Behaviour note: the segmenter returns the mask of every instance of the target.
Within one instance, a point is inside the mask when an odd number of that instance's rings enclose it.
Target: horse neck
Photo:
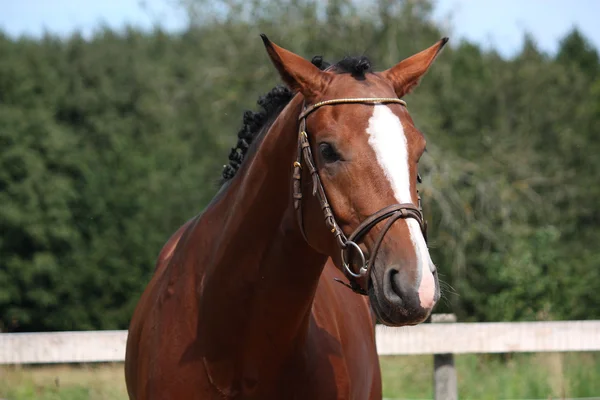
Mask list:
[[[307,330],[311,307],[320,275],[326,260],[325,256],[314,251],[304,240],[295,217],[291,192],[291,167],[297,152],[297,119],[300,109],[300,96],[296,96],[282,112],[256,148],[255,152],[244,163],[221,200],[205,217],[216,220],[223,220],[223,225],[218,227],[218,239],[214,241],[211,260],[201,284],[199,334],[210,353],[205,359],[228,365],[227,369],[236,368],[235,375],[262,374],[266,370],[283,361],[286,355],[300,344]]]

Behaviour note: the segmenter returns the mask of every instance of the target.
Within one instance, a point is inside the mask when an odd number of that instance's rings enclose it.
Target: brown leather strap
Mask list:
[[[302,189],[301,185],[302,173],[302,158],[301,139],[301,135],[298,136],[298,141],[297,158],[293,165],[294,169],[293,174],[293,192],[294,206],[296,210],[297,218],[301,232],[305,241],[309,242],[308,241],[304,228],[303,222],[302,205]]]
[[[422,216],[422,212],[413,205],[409,203],[399,204],[389,206],[377,212],[362,222],[348,238],[348,242],[357,242],[369,231],[380,222],[387,220],[375,242],[371,250],[371,255],[367,262],[366,269],[362,267],[358,274],[361,277],[354,277],[361,288],[365,293],[368,289],[368,279],[372,270],[376,256],[385,236],[394,223],[399,219],[413,218],[418,222],[423,232],[424,220]],[[348,257],[343,258],[348,260]]]
[[[376,104],[393,103],[397,103],[402,105],[406,107],[407,105],[405,101],[397,98],[348,98],[346,99],[335,99],[322,101],[309,106],[305,107],[303,111],[299,116],[299,120],[303,120],[311,113],[317,109],[323,106],[329,105],[358,103],[367,104]]]
[[[411,203],[405,203],[403,204],[397,204],[388,206],[371,215],[358,226],[348,239],[354,241],[358,240],[374,226],[381,221],[394,215],[400,212],[400,216],[405,218],[410,217],[415,218],[419,223],[422,228],[422,212]]]
[[[334,235],[340,247],[345,247],[346,238],[344,234],[337,224],[330,206],[327,199],[326,195],[313,159],[312,153],[306,132],[303,130],[300,134],[301,147],[304,161],[312,178],[313,185],[312,192],[313,196],[316,196],[321,206],[324,216],[326,226]]]

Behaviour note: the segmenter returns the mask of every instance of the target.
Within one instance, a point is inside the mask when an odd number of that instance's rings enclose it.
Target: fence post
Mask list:
[[[454,362],[453,354],[434,354],[434,400],[458,400],[457,377]],[[456,316],[453,314],[433,314],[431,317],[431,323],[452,323],[456,322]]]

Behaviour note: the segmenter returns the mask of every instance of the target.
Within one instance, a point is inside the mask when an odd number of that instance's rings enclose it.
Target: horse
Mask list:
[[[130,323],[126,347],[125,376],[129,399],[361,399],[382,399],[382,383],[374,330],[376,322],[391,326],[416,325],[426,320],[440,297],[437,270],[427,247],[426,228],[417,188],[418,162],[426,147],[425,137],[414,125],[403,97],[415,88],[447,42],[446,37],[384,71],[375,73],[367,57],[346,57],[337,63],[319,66],[261,36],[268,56],[284,83],[261,101],[266,113],[245,115],[246,134],[241,131],[224,182],[204,211],[189,220],[163,245],[153,276],[141,296]]]

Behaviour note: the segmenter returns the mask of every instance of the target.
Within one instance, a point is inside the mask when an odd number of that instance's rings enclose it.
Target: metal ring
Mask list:
[[[359,245],[352,241],[348,241],[345,243],[346,247],[341,250],[342,264],[343,262],[344,267],[349,274],[356,278],[362,277],[367,271],[366,261],[363,253]],[[360,269],[358,274],[354,273],[350,268],[348,263],[346,261],[345,256],[345,252],[349,245],[354,247],[358,252],[362,261],[362,266]]]

